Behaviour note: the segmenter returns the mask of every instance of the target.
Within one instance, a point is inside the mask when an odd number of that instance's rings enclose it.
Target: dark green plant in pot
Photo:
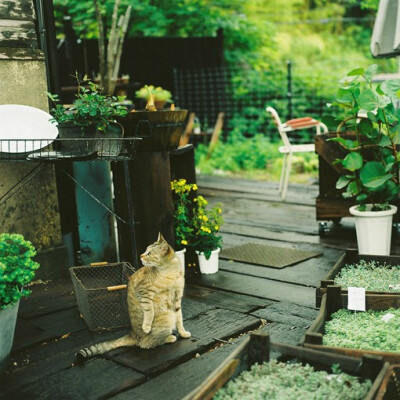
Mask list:
[[[4,233],[0,235],[0,309],[3,309],[16,303],[21,297],[29,295],[31,292],[23,287],[33,280],[35,276],[34,271],[38,269],[40,265],[31,259],[36,255],[35,249],[31,242],[25,240],[23,236],[19,234],[14,234]]]
[[[375,64],[366,69],[360,68],[352,70],[340,82],[336,100],[332,105],[341,111],[338,112],[344,116],[340,119],[332,117],[324,117],[324,121],[331,127],[336,127],[337,137],[329,140],[336,141],[345,151],[345,156],[337,161],[343,168],[344,173],[337,182],[336,187],[344,190],[343,197],[348,198],[355,198],[359,211],[364,211],[367,204],[372,204],[371,211],[388,210],[389,202],[395,198],[399,192],[398,166],[399,162],[399,156],[397,146],[399,142],[399,111],[394,107],[393,99],[400,97],[400,80],[387,80],[380,84],[373,84],[373,77],[378,69]],[[345,132],[354,134],[354,138],[342,137]]]
[[[66,124],[71,124],[83,128],[93,127],[99,131],[105,131],[111,122],[117,117],[123,117],[127,115],[127,108],[119,103],[124,99],[120,97],[102,95],[102,89],[96,84],[86,79],[82,81],[78,80],[78,91],[75,97],[72,107],[68,108],[59,103],[59,96],[47,92],[49,98],[54,103],[54,107],[50,111],[53,117],[52,122],[57,123],[61,125]]]

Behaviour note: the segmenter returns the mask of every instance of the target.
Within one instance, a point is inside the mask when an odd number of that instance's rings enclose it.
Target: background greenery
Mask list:
[[[264,111],[267,104],[274,106],[285,119],[288,113],[287,90],[287,60],[292,60],[293,96],[293,116],[311,115],[320,118],[325,102],[334,98],[338,80],[348,71],[359,66],[367,66],[373,62],[368,46],[379,0],[152,0],[121,0],[121,6],[132,5],[132,15],[128,36],[194,36],[215,35],[217,28],[224,28],[225,54],[228,68],[234,68],[232,97],[241,107],[230,119],[226,144],[220,144],[210,162],[206,162],[201,147],[197,156],[201,170],[212,172],[216,164],[219,170],[225,169],[231,172],[246,170],[265,170],[266,162],[272,171],[280,167],[270,162],[272,152],[278,153],[272,142],[279,140],[277,133]],[[57,25],[61,27],[62,15],[70,15],[75,29],[80,37],[92,38],[97,37],[93,0],[54,0],[56,11]],[[397,65],[394,59],[378,60],[380,72],[397,70]],[[106,23],[110,22],[113,0],[100,0],[103,6]],[[247,154],[254,148],[260,149],[259,154]],[[270,140],[264,140],[259,134],[266,136]]]

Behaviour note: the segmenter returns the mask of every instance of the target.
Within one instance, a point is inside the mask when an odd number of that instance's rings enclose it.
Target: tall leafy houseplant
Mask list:
[[[25,240],[23,236],[19,234],[14,234],[4,233],[0,235],[0,371],[5,367],[7,358],[11,350],[13,339],[18,308],[20,298],[29,295],[31,292],[23,287],[32,281],[35,275],[35,270],[39,269],[39,264],[31,259],[37,254],[31,242]]]
[[[397,147],[399,140],[399,111],[394,107],[393,100],[400,92],[400,80],[389,80],[377,85],[373,83],[373,78],[377,71],[377,66],[373,65],[366,69],[360,68],[352,70],[340,82],[336,100],[333,105],[340,110],[342,118],[328,118],[324,119],[331,125],[336,126],[337,135],[332,140],[337,142],[345,151],[345,156],[337,161],[343,168],[343,173],[337,182],[336,187],[344,190],[343,194],[344,198],[355,198],[356,205],[350,208],[350,213],[356,216],[356,221],[359,249],[361,253],[389,254],[390,248],[390,239],[391,217],[398,209],[388,203],[396,198],[399,192],[398,164],[400,160]],[[389,236],[389,246],[385,243],[385,250],[375,250],[374,243],[380,242],[376,238],[383,238],[377,232],[377,227],[380,223],[380,218],[390,216],[389,224],[385,228]],[[358,217],[373,217],[372,238],[368,238],[364,245],[360,246],[360,234],[362,230],[366,233],[368,229]],[[342,132],[352,132],[354,137],[342,137]]]

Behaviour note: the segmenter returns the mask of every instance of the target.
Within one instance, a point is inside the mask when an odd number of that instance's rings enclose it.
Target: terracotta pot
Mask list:
[[[124,127],[125,133],[125,137],[133,137],[138,136],[143,138],[137,150],[140,152],[163,151],[167,151],[175,149],[178,147],[185,119],[188,111],[186,110],[161,110],[159,111],[137,111],[128,113],[127,117],[118,118],[118,122]]]

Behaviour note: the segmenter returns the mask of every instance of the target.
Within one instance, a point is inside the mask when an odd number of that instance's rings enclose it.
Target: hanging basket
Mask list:
[[[172,150],[178,147],[185,120],[188,110],[160,110],[156,111],[137,111],[131,112],[125,117],[117,119],[124,127],[125,133],[125,137],[134,137],[138,136],[143,138],[138,148],[138,152],[167,151]]]

